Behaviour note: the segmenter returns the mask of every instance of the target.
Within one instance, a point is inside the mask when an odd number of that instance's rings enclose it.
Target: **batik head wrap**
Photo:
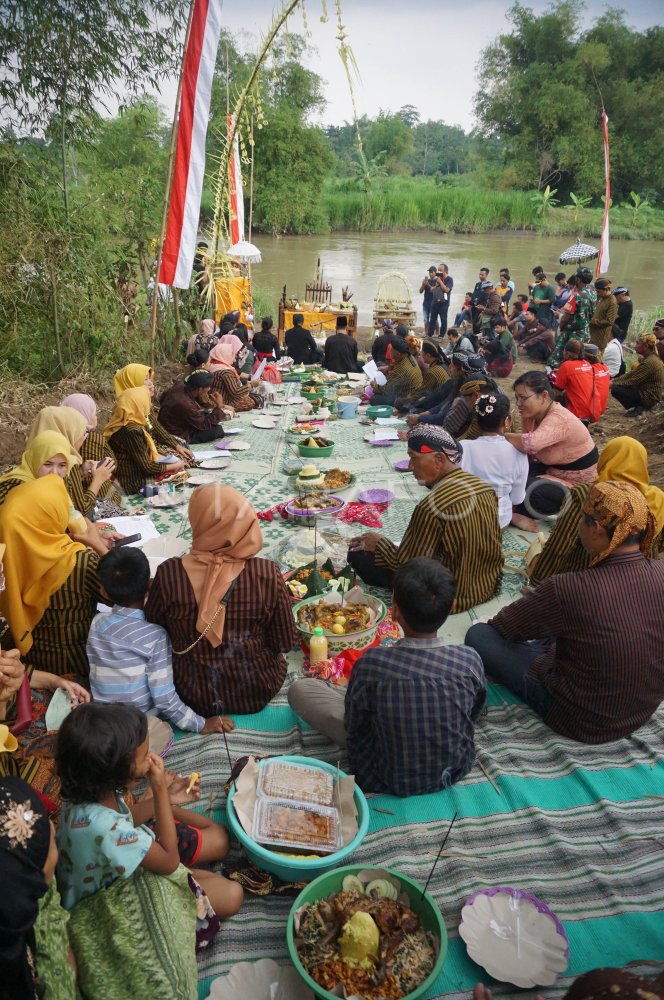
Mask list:
[[[650,555],[655,532],[655,521],[643,495],[637,488],[626,482],[596,482],[591,488],[587,498],[582,505],[582,510],[597,523],[613,533],[608,548],[593,558],[591,565],[595,565],[608,557],[631,536],[642,534],[639,549],[646,556]]]
[[[459,464],[463,453],[462,447],[443,427],[430,424],[418,424],[408,435],[408,449],[421,454],[436,453],[443,453],[453,464]]]
[[[647,452],[642,443],[629,436],[619,436],[608,442],[602,450],[597,465],[597,482],[614,481],[627,482],[637,488],[643,495],[649,508],[655,519],[657,532],[664,530],[664,491],[650,483]]]
[[[0,899],[0,964],[2,971],[3,994],[18,1000],[34,1000],[36,993],[29,956],[29,949],[34,953],[35,943],[33,929],[39,914],[39,900],[48,890],[43,871],[50,849],[51,835],[48,817],[42,801],[29,784],[16,776],[0,779]]]
[[[480,379],[475,379],[471,378],[464,381],[459,388],[459,394],[465,397],[469,397],[473,395],[477,392],[488,388],[486,380]]]
[[[644,343],[648,346],[651,351],[655,351],[657,347],[657,337],[652,333],[641,334],[638,338],[638,340]]]
[[[482,375],[487,375],[488,371],[485,358],[478,354],[468,354],[464,352],[454,352],[452,356],[453,363],[460,367],[465,374]]]

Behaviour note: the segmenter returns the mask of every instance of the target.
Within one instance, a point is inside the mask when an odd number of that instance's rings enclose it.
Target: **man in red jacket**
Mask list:
[[[571,340],[566,344],[563,356],[564,360],[556,372],[553,381],[554,387],[565,392],[565,404],[572,413],[586,423],[594,423],[599,419],[606,409],[610,384],[610,373],[607,367],[599,361],[599,354],[595,345],[587,344],[582,346],[579,341]]]

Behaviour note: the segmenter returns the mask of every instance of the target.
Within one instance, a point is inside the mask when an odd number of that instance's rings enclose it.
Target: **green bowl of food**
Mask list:
[[[321,875],[304,888],[293,904],[287,924],[287,946],[292,963],[309,989],[322,1000],[332,1000],[340,995],[330,991],[343,984],[347,995],[364,995],[363,991],[373,987],[372,996],[379,996],[381,984],[387,995],[412,1000],[422,997],[433,985],[441,972],[447,952],[447,934],[441,912],[434,898],[412,879],[391,869],[373,869],[355,865],[342,867]]]
[[[393,415],[393,406],[389,405],[369,405],[366,411],[366,415],[369,419],[374,420],[378,418],[385,418]]]
[[[334,442],[328,440],[320,437],[311,437],[298,444],[298,451],[300,456],[308,458],[322,458],[331,456],[334,449]]]

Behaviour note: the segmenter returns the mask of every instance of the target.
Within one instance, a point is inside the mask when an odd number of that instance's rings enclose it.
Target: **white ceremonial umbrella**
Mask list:
[[[260,263],[262,259],[260,250],[253,244],[247,241],[243,240],[231,246],[227,252],[228,256],[236,259],[241,262],[249,264]]]

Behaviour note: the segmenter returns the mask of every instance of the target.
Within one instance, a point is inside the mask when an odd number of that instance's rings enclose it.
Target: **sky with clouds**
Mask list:
[[[423,119],[437,119],[469,129],[473,127],[473,98],[476,88],[476,67],[480,51],[500,34],[510,30],[505,15],[510,3],[482,0],[341,0],[343,19],[361,76],[355,85],[358,114],[376,115],[380,109],[395,111],[405,104],[415,105]],[[312,50],[303,62],[323,77],[328,104],[320,119],[323,124],[339,124],[353,119],[349,90],[337,48],[334,0],[327,0],[330,21],[321,24],[321,0],[305,0]],[[224,25],[244,48],[252,49],[261,33],[270,26],[274,8],[270,0],[224,0]],[[630,0],[625,4],[627,24],[639,30],[664,22],[663,0]],[[175,99],[175,84],[170,82],[163,86],[160,99],[171,117]],[[590,0],[585,7],[588,23],[605,11],[609,4]],[[298,11],[289,20],[290,31],[303,32],[302,14]],[[544,2],[526,4],[541,14],[552,6]]]

